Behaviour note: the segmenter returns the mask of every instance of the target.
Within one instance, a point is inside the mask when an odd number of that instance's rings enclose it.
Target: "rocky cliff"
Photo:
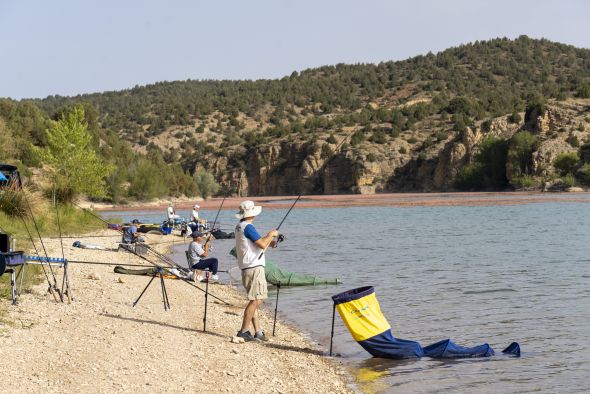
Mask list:
[[[580,143],[590,140],[590,100],[570,100],[566,102],[552,102],[528,124],[511,122],[508,115],[494,118],[458,132],[453,131],[448,123],[439,119],[426,119],[416,128],[379,144],[367,140],[355,145],[349,144],[353,130],[343,136],[339,144],[330,143],[323,138],[308,142],[303,141],[295,142],[281,141],[249,148],[241,147],[230,152],[229,156],[242,157],[243,165],[237,168],[229,166],[226,157],[216,158],[195,163],[195,167],[204,167],[213,173],[228,190],[234,191],[239,189],[241,195],[275,195],[359,193],[368,194],[383,192],[422,191],[447,191],[456,190],[456,180],[464,166],[473,162],[483,140],[491,136],[508,140],[517,132],[527,130],[538,136],[540,143],[532,158],[534,176],[545,179],[555,173],[553,162],[560,153],[577,151]],[[508,164],[506,169],[508,181],[515,177]],[[326,154],[323,145],[329,146],[331,154]]]

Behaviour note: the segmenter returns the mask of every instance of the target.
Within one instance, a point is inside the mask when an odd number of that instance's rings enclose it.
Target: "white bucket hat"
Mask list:
[[[193,207],[193,208],[198,209],[201,207],[197,204],[196,203]]]
[[[243,219],[249,217],[253,217],[258,215],[261,213],[262,207],[260,206],[256,206],[253,201],[250,200],[246,200],[241,203],[239,208],[239,212],[234,216],[239,219]]]

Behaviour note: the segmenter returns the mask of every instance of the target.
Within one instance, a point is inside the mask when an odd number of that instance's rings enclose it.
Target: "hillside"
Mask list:
[[[588,141],[590,125],[590,51],[544,40],[533,40],[524,36],[514,40],[500,39],[478,42],[397,62],[329,66],[297,72],[278,80],[238,81],[193,81],[163,82],[123,91],[68,97],[51,96],[45,99],[17,103],[36,107],[49,116],[77,103],[83,103],[96,110],[96,133],[99,145],[121,145],[119,138],[128,142],[134,152],[148,153],[147,158],[159,157],[156,167],[175,165],[192,175],[200,168],[212,173],[228,192],[235,193],[239,188],[242,195],[317,193],[372,193],[384,191],[534,188],[563,183],[570,186],[586,182],[584,153],[578,147]],[[554,161],[559,154],[576,151],[577,161],[564,170],[554,170]],[[517,159],[524,129],[531,133],[527,158]],[[116,178],[123,184],[130,181],[129,166],[118,164]],[[43,144],[42,140],[31,133],[33,144]],[[484,157],[489,149],[500,157]],[[115,153],[108,160],[121,161]]]

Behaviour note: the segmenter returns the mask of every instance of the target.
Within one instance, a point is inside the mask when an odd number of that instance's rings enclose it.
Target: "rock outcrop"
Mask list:
[[[329,144],[320,138],[310,141],[289,142],[281,141],[234,151],[228,156],[244,158],[238,166],[221,157],[206,161],[206,167],[232,194],[249,195],[277,195],[357,193],[368,194],[383,192],[410,191],[450,191],[455,189],[456,181],[465,165],[473,162],[479,152],[482,141],[489,137],[509,139],[520,130],[528,130],[539,136],[540,148],[532,156],[532,175],[547,179],[554,174],[553,162],[560,153],[577,151],[577,147],[572,145],[571,136],[582,143],[590,138],[590,126],[579,127],[590,122],[590,105],[587,101],[556,103],[547,106],[547,110],[526,125],[511,123],[506,115],[492,119],[483,126],[478,124],[459,133],[448,130],[439,139],[432,137],[444,124],[425,130],[408,131],[405,135],[377,144],[367,140],[354,146],[345,145],[329,156],[324,152],[323,145],[328,144],[332,152],[338,147],[334,144]],[[507,162],[507,176],[509,181],[515,177]],[[583,159],[590,162],[590,153],[585,152]]]

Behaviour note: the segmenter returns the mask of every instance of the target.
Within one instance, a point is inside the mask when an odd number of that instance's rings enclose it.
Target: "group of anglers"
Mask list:
[[[253,201],[247,200],[241,203],[238,212],[235,216],[239,221],[235,228],[236,251],[238,264],[242,274],[242,283],[247,293],[248,303],[244,311],[243,322],[237,336],[242,338],[246,341],[259,340],[264,341],[268,340],[260,326],[257,312],[263,302],[268,296],[267,282],[265,276],[265,267],[266,263],[264,252],[267,248],[276,246],[279,241],[274,239],[280,236],[275,228],[262,237],[253,224],[254,220],[262,212],[262,206],[256,206]],[[192,241],[189,245],[187,255],[192,273],[191,279],[198,281],[218,282],[219,260],[214,257],[210,257],[211,246],[214,238],[211,233],[207,235],[200,230],[199,205],[195,204],[192,211],[190,223],[196,223],[190,234]],[[130,226],[126,227],[123,234],[123,241],[129,243],[144,242],[137,231],[139,221],[135,218]],[[180,218],[175,212],[173,207],[170,203],[167,210],[168,219],[172,221]],[[249,330],[252,326],[254,334]]]

